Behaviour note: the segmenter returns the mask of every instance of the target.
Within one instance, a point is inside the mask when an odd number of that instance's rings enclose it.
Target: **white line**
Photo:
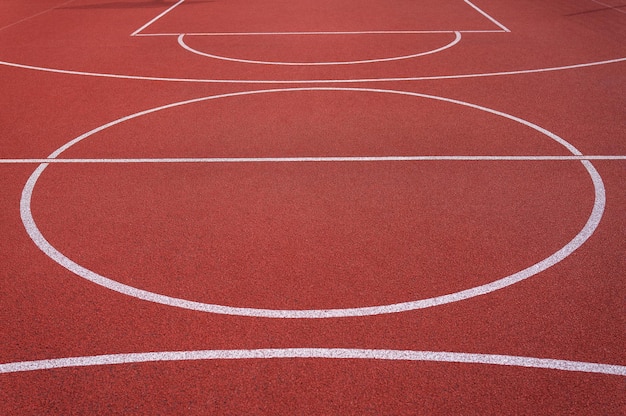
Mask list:
[[[157,33],[137,34],[136,37],[145,37],[166,36],[177,37],[181,35],[190,36],[267,36],[301,36],[316,35],[320,36],[329,35],[376,35],[380,34],[387,35],[430,34],[467,33],[506,33],[502,30],[413,30],[400,30],[398,31],[341,31],[297,32],[201,32],[167,33]]]
[[[246,84],[289,84],[293,85],[304,84],[323,84],[389,82],[444,80],[459,79],[530,74],[584,68],[609,64],[626,62],[626,56],[621,58],[555,67],[499,72],[447,75],[424,76],[418,77],[372,78],[350,79],[325,79],[293,80],[254,80],[232,79],[215,79],[181,78],[146,76],[100,73],[60,69],[21,64],[5,61],[0,61],[0,65],[12,67],[60,74],[134,80],[168,82],[207,83]]]
[[[476,34],[485,33],[510,33],[510,31],[508,32],[504,30],[499,30],[494,29],[490,30],[461,30],[458,32],[465,33],[472,33]]]
[[[306,162],[392,162],[415,161],[571,161],[594,160],[626,160],[626,155],[582,155],[560,156],[494,156],[469,155],[465,156],[393,156],[321,157],[268,157],[252,158],[248,157],[212,158],[93,158],[67,159],[50,158],[28,159],[0,159],[0,164],[54,164],[109,163],[113,164],[154,163],[283,163]]]
[[[596,0],[590,0],[597,4],[601,5],[618,12],[624,14],[626,14],[626,12],[620,9],[619,7],[624,7],[624,5],[622,5],[617,7],[606,4]]]
[[[496,365],[517,367],[532,368],[622,376],[626,376],[626,366],[620,365],[518,356],[470,353],[400,350],[330,348],[286,348],[280,349],[205,350],[152,352],[144,353],[112,354],[17,362],[0,364],[0,374],[65,368],[157,362],[209,360],[281,359],[356,359],[417,362],[431,362]]]
[[[0,28],[0,31],[2,31],[9,28],[24,22],[40,16],[54,10],[66,5],[76,0],[69,0],[65,2],[53,7],[30,16],[24,18],[18,21],[12,23]]]
[[[141,27],[131,34],[130,37],[135,36],[141,32],[171,11],[178,6],[184,2],[184,0],[179,0],[178,2],[157,16]]]
[[[491,16],[472,3],[471,2],[470,0],[464,0],[465,2],[488,19],[499,27],[506,32],[510,32],[510,30]]]
[[[381,30],[359,31],[303,31],[281,32],[210,32],[192,33],[188,32],[180,33],[155,33],[141,34],[140,32],[144,30],[153,23],[168,13],[185,0],[180,1],[133,33],[131,36],[178,36],[182,35],[207,36],[253,36],[276,35],[349,35],[376,34],[426,34],[449,33],[461,32],[462,33],[494,33],[511,32],[507,28],[485,12],[473,4],[468,0],[463,0],[469,5],[485,17],[502,29],[500,30]]]
[[[394,61],[415,58],[433,54],[443,51],[452,47],[459,43],[461,39],[461,32],[454,32],[455,39],[443,46],[433,50],[408,55],[392,57],[352,61],[318,62],[290,62],[253,60],[234,58],[211,54],[199,51],[188,46],[184,41],[184,35],[181,34],[178,38],[179,45],[189,52],[202,56],[220,60],[251,64],[273,65],[290,66],[318,66],[341,65],[349,65],[384,62]]]

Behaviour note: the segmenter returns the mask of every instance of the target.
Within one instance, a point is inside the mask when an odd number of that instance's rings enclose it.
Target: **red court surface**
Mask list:
[[[527,414],[624,415],[626,404],[626,5],[618,0],[281,1],[5,0],[0,5],[0,227],[0,414],[265,414],[340,415]]]

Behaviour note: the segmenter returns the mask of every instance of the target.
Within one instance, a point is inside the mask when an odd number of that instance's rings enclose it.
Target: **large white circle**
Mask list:
[[[594,232],[602,217],[605,204],[605,190],[601,177],[589,160],[581,160],[593,183],[595,197],[593,209],[585,225],[574,238],[555,253],[527,268],[489,283],[445,295],[393,304],[352,308],[292,310],[248,308],[204,303],[172,297],[140,289],[121,283],[98,274],[76,263],[64,255],[49,243],[39,230],[31,213],[31,199],[37,180],[50,163],[41,163],[29,178],[23,190],[20,203],[21,217],[27,232],[36,245],[49,257],[70,271],[92,282],[112,290],[137,298],[161,304],[192,310],[221,314],[275,318],[325,318],[363,316],[402,312],[451,303],[489,293],[517,283],[545,270],[563,260],[582,245]],[[55,159],[70,147],[91,136],[110,127],[144,115],[179,106],[221,98],[247,95],[302,91],[345,91],[396,94],[435,100],[463,106],[479,110],[517,122],[545,135],[563,146],[574,155],[582,156],[581,152],[568,142],[556,135],[530,122],[503,112],[461,101],[442,97],[403,91],[359,88],[323,88],[296,88],[248,91],[210,96],[178,102],[150,109],[121,118],[94,129],[70,141],[51,154],[48,158]]]

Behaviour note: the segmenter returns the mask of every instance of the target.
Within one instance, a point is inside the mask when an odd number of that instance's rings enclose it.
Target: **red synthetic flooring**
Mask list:
[[[617,0],[499,1],[278,1],[234,2],[118,0],[6,0],[0,4],[0,226],[0,414],[541,414],[620,415],[626,413],[626,72],[626,7]]]

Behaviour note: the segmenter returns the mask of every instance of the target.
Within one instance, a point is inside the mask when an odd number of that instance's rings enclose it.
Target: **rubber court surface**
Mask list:
[[[624,415],[626,410],[626,6],[621,0],[422,0],[418,1],[152,0],[4,0],[0,5],[0,414],[529,414]]]

